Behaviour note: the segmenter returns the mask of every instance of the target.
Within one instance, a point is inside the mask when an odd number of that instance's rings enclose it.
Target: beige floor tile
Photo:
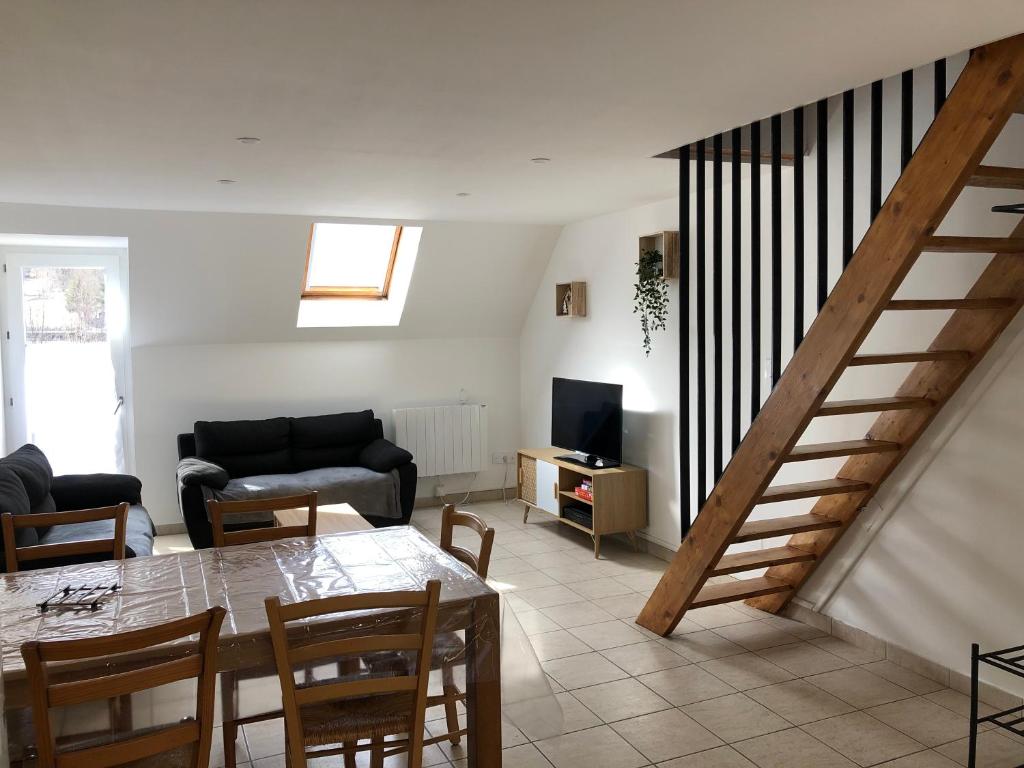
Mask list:
[[[659,762],[706,750],[723,744],[720,739],[678,709],[670,709],[634,718],[617,723],[612,727],[651,762]]]
[[[825,718],[847,713],[854,709],[849,704],[802,680],[795,680],[747,691],[747,695],[796,725],[800,725]]]
[[[625,595],[633,593],[633,590],[616,579],[611,577],[604,577],[589,581],[585,581],[576,583],[572,586],[573,590],[588,599],[592,599]]]
[[[764,658],[800,677],[823,673],[852,666],[851,662],[830,653],[805,641],[793,644],[764,649],[757,653]]]
[[[760,687],[793,679],[794,675],[765,659],[753,653],[746,653],[699,663],[699,666],[739,690],[743,690]]]
[[[683,711],[724,741],[730,743],[751,738],[791,727],[791,723],[742,693],[737,693],[693,704],[683,707]]]
[[[862,648],[835,637],[823,637],[810,640],[814,645],[827,651],[854,664],[861,665],[884,660],[884,655],[873,651]]]
[[[675,759],[659,764],[658,768],[756,768],[756,766],[731,747],[725,746],[684,757]]]
[[[662,572],[646,571],[620,575],[613,577],[627,587],[632,590],[643,593],[649,593],[657,585],[661,578]]]
[[[746,652],[744,648],[709,630],[702,630],[683,634],[675,634],[658,640],[692,662],[698,662],[740,654]]]
[[[640,768],[648,763],[647,759],[617,733],[607,725],[541,741],[536,745],[555,768]]]
[[[996,731],[987,731],[979,735],[976,768],[1016,768],[1024,762],[1024,745]],[[968,765],[968,739],[961,739],[951,743],[937,747],[936,751],[963,766]]]
[[[551,768],[551,764],[533,744],[526,744],[502,749],[502,768]]]
[[[535,608],[524,611],[514,611],[516,618],[527,635],[531,635],[558,630],[561,626]]]
[[[757,620],[734,624],[717,628],[715,632],[729,640],[749,650],[755,651],[776,646],[790,644],[800,640],[796,636],[765,621]]]
[[[939,753],[932,750],[928,750],[880,764],[877,768],[957,768],[958,764],[950,760]]]
[[[690,665],[660,671],[640,676],[639,680],[675,706],[681,706],[708,699],[733,693],[735,689],[704,670],[694,665]]]
[[[223,768],[224,764],[224,754],[223,749],[224,743],[222,729],[218,727],[213,730],[211,748],[210,762],[209,764],[211,768]],[[248,751],[246,741],[240,729],[236,741],[236,763],[241,764],[249,762],[250,758]]]
[[[671,708],[671,704],[635,679],[630,678],[574,690],[573,695],[585,706],[599,717],[606,723],[610,723]]]
[[[253,761],[266,757],[283,754],[285,749],[284,742],[284,726],[282,720],[269,720],[240,726],[244,734],[249,756]]]
[[[724,604],[688,610],[685,617],[707,629],[709,629],[752,621],[752,617],[728,604]]]
[[[763,620],[776,627],[784,630],[795,636],[804,640],[826,636],[827,633],[817,628],[789,618],[770,614],[766,614],[763,618]]]
[[[806,680],[858,708],[866,708],[905,698],[912,697],[912,693],[860,667],[853,667],[808,677]]]
[[[948,688],[926,694],[924,697],[964,717],[970,717],[971,698],[963,694]],[[992,714],[997,710],[987,705],[979,702],[979,714],[983,716]]]
[[[531,635],[530,640],[538,659],[542,662],[565,657],[591,652],[593,649],[577,637],[564,630],[555,630],[557,631]]]
[[[923,697],[917,697],[893,702],[866,710],[875,718],[906,734],[928,747],[935,747],[969,735],[969,720]]]
[[[557,585],[517,591],[515,595],[534,608],[544,608],[581,601],[580,596],[564,585]]]
[[[561,684],[565,689],[569,690],[625,678],[627,674],[605,658],[596,652],[549,661],[542,664],[544,671]]]
[[[531,742],[601,725],[602,721],[569,693],[563,692],[554,695],[561,712],[561,722],[552,722],[551,714],[547,707],[534,707],[515,712],[515,724]]]
[[[645,635],[623,622],[615,620],[596,624],[589,624],[568,630],[576,637],[596,650],[604,650],[616,647],[631,645],[647,641]]]
[[[633,620],[637,617],[647,601],[647,597],[638,593],[633,592],[611,597],[594,599],[592,602],[616,618]]]
[[[869,766],[921,751],[924,747],[918,742],[863,712],[855,712],[804,725],[803,729],[816,738],[861,766]]]
[[[863,665],[865,669],[919,695],[931,693],[946,688],[942,684],[911,671],[890,661],[886,660]]]
[[[502,576],[490,575],[488,582],[496,591],[503,592],[514,590],[525,590],[540,587],[555,586],[559,583],[540,570],[532,569]]]
[[[810,735],[797,728],[769,734],[733,744],[734,748],[756,764],[760,768],[852,768],[855,764]]]
[[[554,621],[562,628],[569,629],[590,624],[594,624],[614,620],[613,616],[598,606],[588,601],[577,601],[542,609],[543,614]]]
[[[490,578],[499,578],[504,576],[536,570],[534,566],[515,556],[509,556],[509,557],[491,561],[488,572]]]
[[[600,652],[607,658],[629,674],[635,676],[647,673],[689,664],[690,662],[671,649],[655,641],[649,640],[638,644],[608,649]]]

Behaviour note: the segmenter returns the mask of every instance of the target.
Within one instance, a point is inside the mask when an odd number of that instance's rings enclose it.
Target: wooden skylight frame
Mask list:
[[[307,250],[300,297],[304,300],[309,299],[349,299],[372,300],[387,300],[389,293],[403,228],[401,225],[395,225],[393,240],[382,287],[370,286],[339,285],[309,286],[309,275],[315,227],[318,223],[314,222],[311,226],[307,246]]]

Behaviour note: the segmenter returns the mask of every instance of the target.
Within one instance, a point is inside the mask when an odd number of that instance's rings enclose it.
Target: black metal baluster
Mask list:
[[[802,342],[804,331],[804,178],[804,107],[797,107],[793,112],[794,189],[793,195],[794,215],[794,329],[793,353]]]
[[[817,158],[817,301],[819,312],[827,300],[829,278],[828,239],[828,99],[822,99],[817,104],[817,138],[816,142]]]
[[[713,477],[716,484],[721,475],[722,469],[724,442],[723,370],[724,341],[723,336],[723,282],[722,278],[723,254],[723,136],[719,134],[713,138],[713,230],[712,235],[713,269],[712,281],[713,289],[713,334],[714,338],[713,405],[714,430],[713,445]]]
[[[679,362],[680,368],[679,383],[680,433],[680,516],[681,538],[686,536],[691,523],[690,432],[691,427],[690,410],[691,405],[690,398],[691,389],[690,372],[690,254],[690,146],[680,148],[679,167],[679,237],[680,259],[680,327]]]
[[[934,114],[937,116],[943,105],[946,99],[946,59],[938,59],[934,64]]]
[[[759,120],[751,124],[750,129],[751,159],[750,180],[750,279],[751,359],[750,417],[751,423],[756,418],[761,404],[760,381],[761,359],[761,226],[760,215],[761,193],[760,179],[761,159],[761,125]]]
[[[707,497],[707,437],[706,312],[706,176],[705,162],[706,143],[703,139],[696,144],[696,249],[697,349],[697,473],[698,513],[702,509]]]
[[[872,83],[871,88],[870,119],[871,128],[870,147],[870,221],[874,221],[881,207],[881,176],[882,154],[882,127],[883,85],[881,80]]]
[[[735,128],[732,132],[732,199],[731,203],[732,249],[731,339],[732,355],[731,449],[734,454],[740,442],[741,396],[742,315],[741,306],[742,271],[741,224],[741,128]]]
[[[901,77],[901,170],[906,168],[913,153],[913,83],[914,75],[913,70],[906,70]]]
[[[853,90],[849,90],[843,93],[843,156],[842,227],[842,251],[844,268],[849,262],[853,254],[853,216],[854,150],[854,117],[855,99]]]
[[[772,355],[771,367],[773,388],[779,379],[781,374],[781,352],[782,336],[781,332],[782,310],[781,291],[782,255],[781,163],[782,147],[781,113],[771,117],[771,312],[772,320],[771,333]]]

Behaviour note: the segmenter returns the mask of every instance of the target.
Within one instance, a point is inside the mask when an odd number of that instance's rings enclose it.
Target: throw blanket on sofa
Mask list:
[[[397,469],[383,474],[362,467],[328,467],[290,474],[261,475],[232,479],[220,490],[203,486],[204,499],[233,501],[280,497],[307,493],[314,490],[318,492],[318,505],[349,503],[359,514],[394,519],[402,518],[399,500],[400,479]],[[252,513],[233,516],[229,522],[238,524],[269,521],[268,513]]]

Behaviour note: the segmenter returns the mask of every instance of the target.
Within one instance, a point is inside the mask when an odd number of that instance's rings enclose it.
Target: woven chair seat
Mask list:
[[[408,732],[414,701],[413,694],[399,693],[352,698],[334,702],[328,702],[302,707],[301,715],[306,746],[321,746],[388,736]]]

